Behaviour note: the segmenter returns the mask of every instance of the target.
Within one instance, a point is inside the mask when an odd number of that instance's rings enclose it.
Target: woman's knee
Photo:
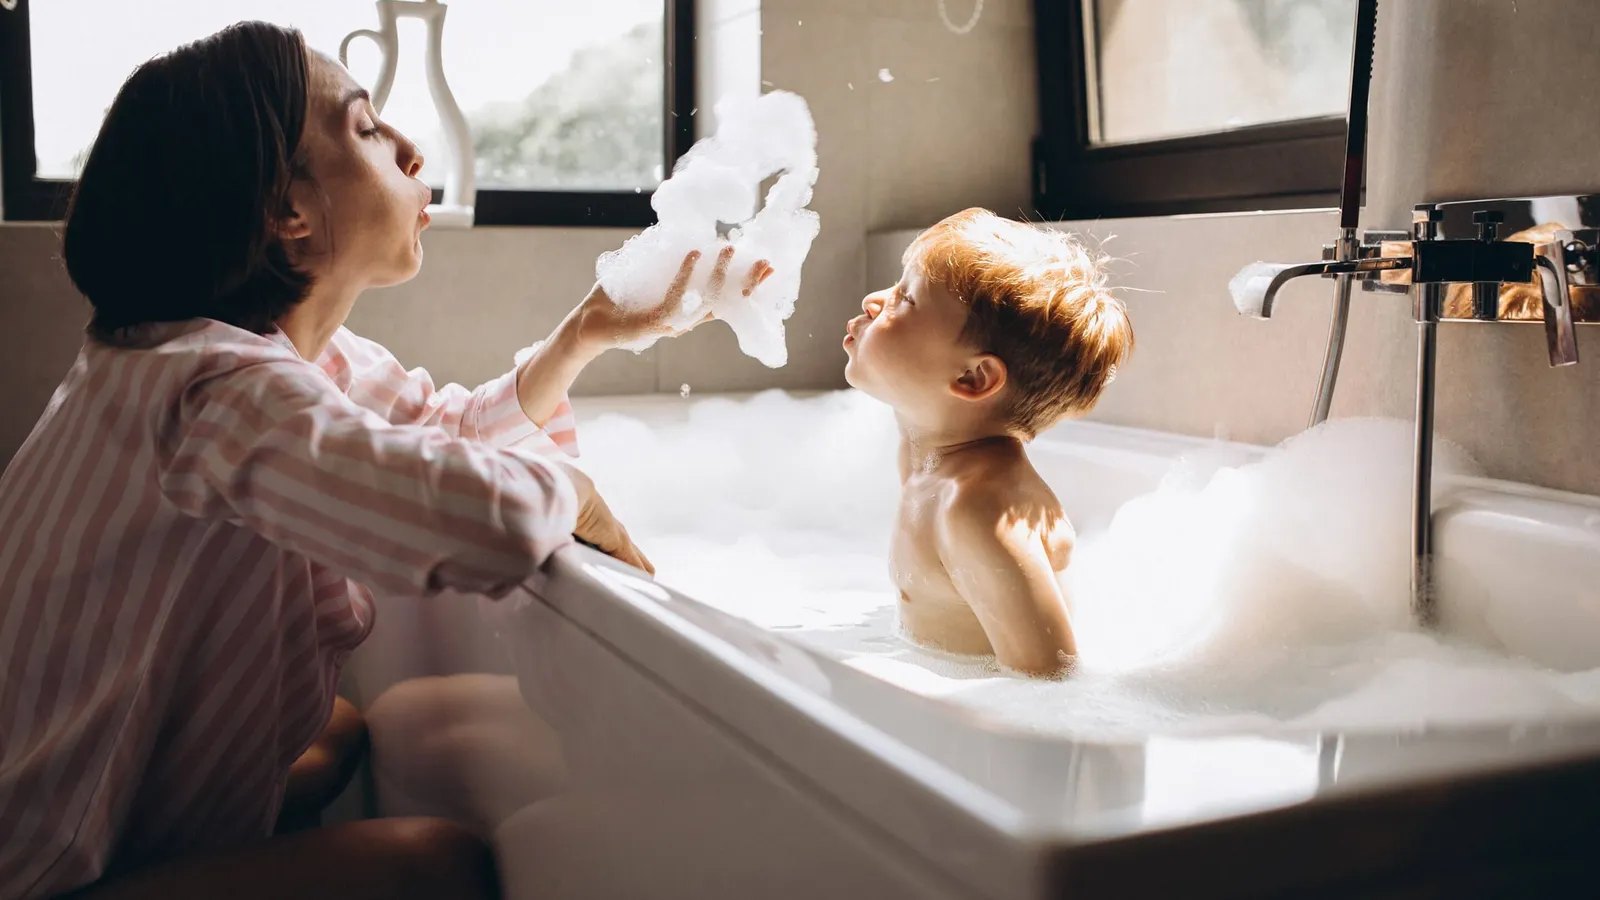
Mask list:
[[[464,826],[446,819],[432,818],[406,818],[386,821],[390,831],[389,844],[409,884],[416,886],[415,896],[472,898],[497,898],[499,894],[495,859],[492,846],[487,840]]]
[[[335,697],[330,719],[316,742],[342,754],[358,753],[368,742],[368,731],[366,722],[361,712],[350,702],[342,697]]]
[[[280,833],[301,830],[315,825],[323,808],[333,801],[351,780],[365,755],[368,745],[367,725],[359,710],[343,698],[336,698],[329,721],[314,743],[291,765],[278,829]]]

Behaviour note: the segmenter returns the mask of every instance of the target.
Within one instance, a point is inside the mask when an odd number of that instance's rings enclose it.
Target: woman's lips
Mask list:
[[[419,212],[419,217],[422,227],[426,228],[431,223],[431,216],[425,208]]]

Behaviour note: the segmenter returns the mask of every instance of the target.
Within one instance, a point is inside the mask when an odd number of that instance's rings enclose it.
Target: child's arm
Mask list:
[[[1077,651],[1068,609],[1038,525],[992,496],[957,496],[948,505],[938,531],[940,557],[955,587],[975,613],[1002,665],[1033,674],[1058,674],[1070,668]]]

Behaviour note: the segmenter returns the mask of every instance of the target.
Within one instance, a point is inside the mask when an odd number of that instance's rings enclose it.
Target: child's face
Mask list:
[[[968,317],[968,308],[946,288],[927,279],[916,261],[905,268],[901,280],[890,288],[868,295],[862,302],[862,314],[848,321],[844,347],[849,358],[844,373],[848,384],[910,415],[928,414],[954,398],[952,390],[977,354],[960,338]]]

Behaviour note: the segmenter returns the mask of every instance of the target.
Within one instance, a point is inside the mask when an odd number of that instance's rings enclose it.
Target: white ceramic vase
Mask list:
[[[426,62],[429,91],[445,135],[450,157],[447,161],[443,202],[428,207],[433,227],[469,227],[473,224],[476,191],[475,164],[470,131],[447,83],[442,62],[442,34],[448,6],[437,0],[376,0],[380,28],[355,30],[344,37],[339,46],[339,60],[346,65],[348,46],[357,38],[370,38],[383,54],[380,72],[371,92],[373,107],[381,114],[393,84],[399,57],[398,18],[411,17],[423,19],[429,29]]]

